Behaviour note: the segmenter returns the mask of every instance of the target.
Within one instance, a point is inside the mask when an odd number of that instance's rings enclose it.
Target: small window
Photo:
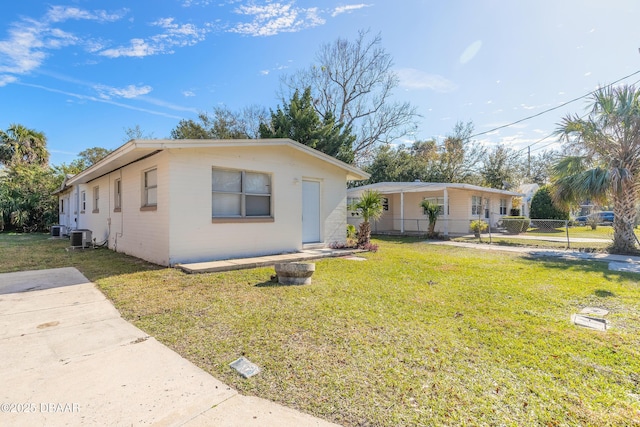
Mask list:
[[[98,213],[99,211],[99,187],[97,186],[93,188],[93,213]]]
[[[482,214],[482,197],[480,196],[472,196],[472,205],[471,214],[474,216],[478,216]]]
[[[84,213],[86,210],[86,192],[84,191],[82,191],[80,195],[80,201],[81,209],[81,213]]]
[[[65,213],[65,208],[64,199],[60,199],[60,213],[63,214]]]
[[[271,175],[264,173],[212,168],[212,218],[230,218],[271,217]]]
[[[500,199],[500,203],[499,212],[500,215],[506,215],[507,213],[507,200],[505,199]]]
[[[157,206],[157,169],[154,169],[144,172],[144,185],[143,206],[147,207],[152,206]]]
[[[437,204],[439,208],[438,211],[438,215],[444,215],[444,198],[436,197],[432,197],[434,198],[426,198],[423,200],[427,200],[432,203]],[[427,215],[426,211],[423,207],[423,215]]]
[[[121,209],[121,203],[122,199],[121,192],[121,179],[116,179],[114,182],[114,211],[120,211]]]

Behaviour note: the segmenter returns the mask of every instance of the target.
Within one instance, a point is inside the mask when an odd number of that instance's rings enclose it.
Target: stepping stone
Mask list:
[[[579,312],[582,314],[590,314],[602,316],[606,316],[610,312],[608,310],[600,308],[594,307],[585,307]]]
[[[366,261],[367,259],[362,257],[354,256],[345,256],[344,259],[356,261]]]
[[[608,326],[608,322],[604,319],[585,316],[579,314],[575,314],[571,316],[571,321],[576,325],[584,327],[601,331],[606,331]]]
[[[240,358],[231,363],[230,366],[231,367],[240,373],[241,377],[248,378],[257,374],[260,372],[260,368],[256,365],[244,357],[240,357]]]

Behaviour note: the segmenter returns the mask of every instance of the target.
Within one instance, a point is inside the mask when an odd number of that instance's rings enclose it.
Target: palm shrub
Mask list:
[[[425,199],[419,204],[424,210],[428,217],[429,226],[428,231],[428,235],[432,237],[436,233],[434,232],[437,219],[439,215],[440,208],[439,205],[429,200]]]
[[[614,220],[613,224],[614,234],[611,252],[618,253],[634,252],[636,240],[634,229],[637,202],[640,195],[640,90],[634,86],[602,87],[591,96],[592,107],[587,119],[576,115],[564,117],[557,132],[569,146],[569,151],[572,155],[560,159],[553,167],[552,185],[554,201],[565,206],[578,203],[587,199],[604,204],[609,200],[613,201]]]
[[[360,224],[358,236],[358,247],[365,247],[370,244],[371,230],[370,220],[378,220],[381,216],[383,211],[382,197],[379,191],[366,190],[362,194],[359,200],[351,205],[348,209],[359,212],[363,220]]]

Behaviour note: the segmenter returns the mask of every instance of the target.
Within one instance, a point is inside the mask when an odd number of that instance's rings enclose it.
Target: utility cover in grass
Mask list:
[[[240,357],[240,358],[231,363],[229,366],[239,372],[244,378],[248,378],[257,374],[260,372],[260,368],[256,365],[244,357]]]
[[[608,310],[596,307],[584,307],[580,312],[580,314],[590,314],[602,316],[606,316],[609,312]]]
[[[586,316],[578,314],[571,315],[572,322],[577,325],[584,327],[601,331],[606,331],[607,327],[608,327],[608,323],[605,319]]]

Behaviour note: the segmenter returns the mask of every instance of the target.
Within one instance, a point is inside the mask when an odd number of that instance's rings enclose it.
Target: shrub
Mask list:
[[[506,216],[502,218],[502,223],[507,232],[511,234],[519,234],[526,231],[529,227],[530,223],[530,219],[526,217],[520,216]]]
[[[470,229],[475,233],[479,233],[486,230],[488,227],[488,223],[482,220],[475,220],[470,223]]]
[[[531,201],[530,217],[534,219],[546,219],[569,220],[569,212],[558,208],[553,203],[548,186],[543,186],[535,193]]]
[[[373,252],[377,252],[379,247],[378,244],[373,244],[375,243],[368,242],[368,243],[362,245],[358,248],[368,251]]]

